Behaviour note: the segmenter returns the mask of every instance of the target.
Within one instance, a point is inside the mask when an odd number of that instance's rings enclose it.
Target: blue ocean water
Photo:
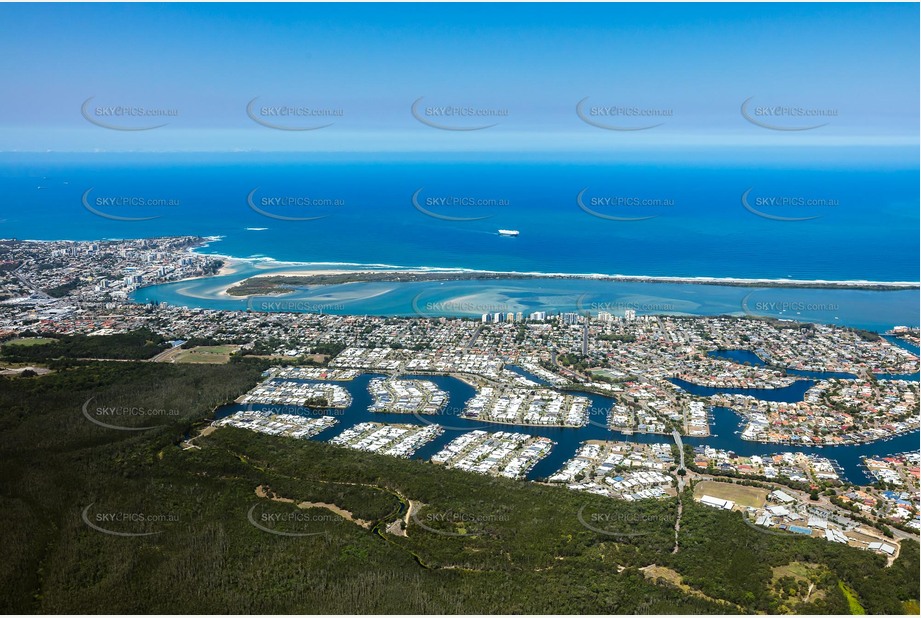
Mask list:
[[[622,274],[643,276],[894,281],[919,281],[919,208],[916,163],[888,168],[839,164],[799,166],[742,162],[726,165],[662,162],[579,163],[416,160],[326,160],[239,153],[231,155],[0,155],[0,184],[5,200],[0,216],[0,237],[51,240],[193,235],[221,237],[200,251],[255,260],[233,275],[139,289],[134,300],[223,309],[259,309],[259,303],[282,302],[276,310],[295,310],[300,305],[330,313],[364,313],[380,315],[476,315],[491,311],[587,311],[635,309],[639,313],[763,315],[884,330],[898,324],[918,325],[918,290],[889,292],[624,282],[570,279],[351,284],[302,289],[283,297],[247,300],[230,298],[219,293],[228,285],[251,274],[284,271],[282,262],[458,268],[522,272]],[[552,453],[531,472],[532,479],[554,472],[585,438],[667,441],[666,436],[625,436],[606,429],[602,420],[580,429],[526,428],[557,442]],[[874,444],[806,450],[836,458],[850,480],[866,481],[858,456],[918,449],[916,432]],[[743,455],[775,453],[783,447],[740,441],[738,415],[716,408],[711,438],[687,441],[731,449]],[[369,417],[365,376],[350,385],[355,400],[333,433]],[[453,410],[460,409],[473,390],[448,378],[435,379],[451,393]],[[451,431],[417,455],[426,458],[460,429]],[[419,423],[401,415],[373,415],[374,420]],[[452,417],[449,422],[468,431],[476,422]],[[593,395],[593,409],[604,411],[610,402]],[[514,239],[496,234],[502,228],[520,231]]]
[[[881,291],[838,289],[785,288],[617,281],[588,279],[511,279],[397,283],[393,282],[354,283],[322,286],[305,286],[285,295],[247,298],[228,296],[222,292],[236,282],[256,274],[285,273],[287,268],[263,264],[242,264],[235,274],[140,288],[131,295],[134,301],[223,310],[286,311],[390,316],[453,317],[479,317],[482,313],[548,311],[552,313],[572,311],[596,313],[603,310],[620,315],[628,308],[640,315],[653,314],[763,316],[861,328],[883,332],[897,325],[917,326],[919,319],[919,295],[917,290]]]
[[[5,203],[0,220],[0,237],[82,240],[188,234],[223,237],[207,250],[240,258],[263,257],[295,262],[336,262],[537,272],[590,273],[662,276],[897,281],[919,281],[919,205],[916,166],[888,169],[814,165],[810,167],[749,164],[710,166],[681,163],[598,163],[332,160],[325,162],[242,153],[234,156],[204,154],[180,159],[164,155],[3,157],[0,178]],[[146,221],[114,221],[104,216],[157,217]],[[499,228],[521,231],[517,238],[498,236]],[[107,203],[120,197],[131,198],[120,206]]]

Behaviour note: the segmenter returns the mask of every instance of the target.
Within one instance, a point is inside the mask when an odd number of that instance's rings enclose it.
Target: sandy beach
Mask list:
[[[582,279],[633,282],[694,284],[709,285],[817,288],[884,289],[921,289],[921,283],[917,282],[898,281],[888,282],[861,280],[846,280],[840,281],[818,280],[698,277],[625,275],[614,274],[580,273],[554,273],[476,270],[453,268],[420,268],[378,269],[356,268],[316,269],[274,267],[271,272],[253,274],[245,279],[272,277],[307,277],[327,275],[358,275],[379,274],[396,275],[457,274],[459,279],[473,278],[477,274],[490,275],[497,279],[506,274],[509,278],[528,279]],[[223,268],[220,274],[234,274],[240,269],[228,264],[226,273]],[[225,258],[231,260],[240,261],[233,258]]]

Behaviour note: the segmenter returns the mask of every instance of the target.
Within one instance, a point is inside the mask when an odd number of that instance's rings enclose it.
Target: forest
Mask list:
[[[59,336],[50,342],[39,345],[24,346],[20,345],[5,345],[0,348],[0,359],[9,362],[35,362],[39,363],[62,359],[104,359],[137,360],[148,359],[170,347],[163,337],[146,329],[139,329],[126,333],[101,336],[95,336],[79,334]]]
[[[888,568],[883,557],[819,540],[765,535],[744,524],[740,514],[710,509],[685,496],[677,552],[674,527],[678,500],[623,502],[535,483],[479,476],[419,461],[355,452],[320,442],[268,436],[226,426],[199,436],[216,409],[260,382],[260,364],[180,365],[140,362],[70,362],[41,377],[0,378],[0,520],[2,612],[26,613],[755,613],[759,612],[846,613],[857,606],[869,613],[901,613],[917,609],[919,554],[917,542],[903,542],[900,557]],[[792,574],[801,563],[816,571],[816,591],[806,602],[795,592],[803,585]],[[86,418],[99,408],[171,412],[106,418],[107,428]]]

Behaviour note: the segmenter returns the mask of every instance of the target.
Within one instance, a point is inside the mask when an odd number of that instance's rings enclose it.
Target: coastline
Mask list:
[[[337,269],[307,269],[286,270],[282,267],[271,272],[253,274],[227,285],[221,292],[231,297],[242,298],[266,295],[262,293],[231,294],[227,291],[247,281],[270,278],[285,279],[321,278],[328,276],[352,276],[353,280],[334,283],[312,282],[293,282],[298,285],[335,285],[366,282],[373,280],[400,283],[399,279],[404,277],[416,281],[434,280],[448,281],[487,279],[491,280],[508,279],[528,280],[555,279],[608,281],[615,282],[705,285],[737,287],[820,289],[841,289],[875,291],[890,291],[921,290],[921,283],[909,282],[880,282],[861,280],[844,280],[840,281],[816,280],[696,277],[677,277],[630,275],[609,275],[590,273],[553,273],[452,269],[438,269],[429,267],[403,268],[399,270]],[[218,275],[233,275],[240,271],[239,260],[235,259],[233,264],[221,269]],[[292,290],[280,289],[275,294],[283,294]]]
[[[310,277],[328,275],[394,275],[457,274],[459,279],[483,277],[494,279],[504,278],[521,279],[576,279],[624,282],[708,285],[743,287],[759,287],[866,290],[879,291],[921,289],[921,281],[830,280],[826,279],[757,278],[706,276],[677,276],[637,275],[606,273],[575,273],[476,269],[461,267],[412,266],[384,264],[368,264],[348,262],[292,262],[278,261],[269,257],[244,258],[220,253],[204,253],[198,250],[220,240],[212,237],[201,245],[189,250],[199,255],[222,259],[227,263],[216,276],[236,274],[247,265],[255,269],[270,272],[258,272],[227,286],[228,289],[247,279],[270,277]]]
[[[457,279],[487,278],[494,279],[586,279],[608,281],[735,286],[740,287],[769,287],[843,289],[858,289],[878,291],[916,289],[921,290],[921,282],[882,282],[863,280],[846,280],[836,281],[815,279],[811,280],[779,279],[658,276],[585,273],[554,273],[507,271],[480,270],[453,268],[419,267],[396,267],[400,270],[338,269],[312,269],[282,270],[251,275],[246,279],[255,279],[273,277],[313,277],[327,275],[353,275],[357,276],[370,275],[458,275]]]

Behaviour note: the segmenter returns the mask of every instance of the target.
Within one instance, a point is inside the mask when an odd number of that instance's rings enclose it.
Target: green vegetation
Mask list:
[[[694,496],[698,498],[704,495],[710,495],[718,498],[730,500],[740,505],[749,507],[762,508],[765,504],[769,490],[754,487],[739,485],[728,482],[706,480],[695,483],[693,490]]]
[[[882,336],[875,332],[863,329],[853,328],[848,329],[853,331],[857,336],[866,341],[874,342],[882,340]]]
[[[740,473],[734,470],[725,470],[712,466],[704,468],[695,465],[695,456],[692,445],[684,444],[686,466],[691,471],[714,476],[725,477],[729,479],[737,479],[733,482],[743,485],[773,488],[778,483],[805,492],[812,492],[816,483],[822,489],[828,489],[842,486],[842,482],[835,480],[822,480],[805,482],[793,480],[783,475],[769,478],[761,475]]]
[[[180,448],[187,432],[197,433],[216,406],[232,400],[260,381],[260,364],[190,365],[132,362],[70,362],[51,375],[26,379],[0,378],[0,540],[5,552],[0,568],[0,609],[5,613],[588,613],[684,613],[771,612],[790,605],[777,594],[774,569],[795,562],[814,564],[828,575],[819,582],[824,593],[796,605],[796,611],[842,613],[849,605],[843,589],[826,581],[843,581],[869,613],[898,613],[918,597],[919,545],[907,540],[892,567],[880,556],[819,540],[764,535],[744,524],[740,515],[701,506],[685,495],[678,553],[672,553],[677,500],[627,503],[544,485],[474,475],[415,460],[404,460],[338,448],[324,443],[274,437],[227,427],[194,439],[195,448]],[[99,406],[177,410],[176,416],[106,419],[110,424],[154,428],[143,431],[109,430],[85,419],[82,409],[91,398]],[[257,486],[271,488],[272,495],[302,502],[330,504],[370,523],[367,528],[334,515],[330,510],[274,501],[255,494]],[[403,537],[384,530],[405,514],[410,501],[415,507]],[[680,586],[640,570],[654,564],[679,575]],[[104,534],[87,525],[83,513],[92,524],[121,533],[153,532],[151,536],[127,537]],[[301,537],[279,536],[257,528],[251,521],[282,531],[313,534]],[[145,514],[143,521],[106,519],[112,513]]]
[[[632,334],[623,334],[603,333],[598,337],[602,340],[607,341],[614,341],[632,343],[636,341],[636,336]]]
[[[798,562],[793,562],[773,569],[772,591],[776,598],[778,605],[776,611],[780,613],[816,613],[820,610],[819,601],[834,593],[839,582],[829,570],[821,565]]]
[[[206,347],[228,345],[237,345],[244,344],[248,342],[247,338],[238,337],[228,340],[218,339],[211,337],[191,337],[183,343],[181,347],[184,349],[191,349],[197,347]]]
[[[580,354],[570,353],[569,352],[558,355],[557,360],[558,363],[571,369],[578,372],[584,372],[591,364],[587,362],[587,357],[585,357]]]
[[[74,279],[66,283],[47,289],[46,292],[49,296],[56,298],[61,298],[66,296],[71,292],[80,287],[81,283],[79,279]]]
[[[288,293],[307,286],[337,285],[346,283],[367,282],[407,282],[518,279],[534,278],[534,275],[511,273],[469,272],[448,272],[444,273],[413,271],[394,271],[336,273],[336,274],[258,276],[249,278],[239,282],[228,289],[227,294],[235,296],[264,295],[275,295]]]
[[[5,345],[18,346],[27,346],[42,345],[54,342],[57,339],[41,337],[26,337],[24,338],[14,339],[5,343]]]
[[[867,613],[858,600],[853,590],[842,581],[839,581],[838,584],[841,591],[847,600],[849,612],[852,615],[863,615]]]
[[[59,359],[117,359],[136,360],[149,359],[169,347],[164,338],[146,329],[141,329],[127,333],[105,336],[71,335],[61,337],[50,343],[29,346],[17,345],[13,342],[5,344],[0,349],[0,359],[11,362],[43,363]]]
[[[237,352],[240,346],[234,345],[216,345],[212,346],[201,346],[185,349],[185,348],[178,352],[175,358],[175,363],[208,364],[220,364],[229,362],[233,354]]]

